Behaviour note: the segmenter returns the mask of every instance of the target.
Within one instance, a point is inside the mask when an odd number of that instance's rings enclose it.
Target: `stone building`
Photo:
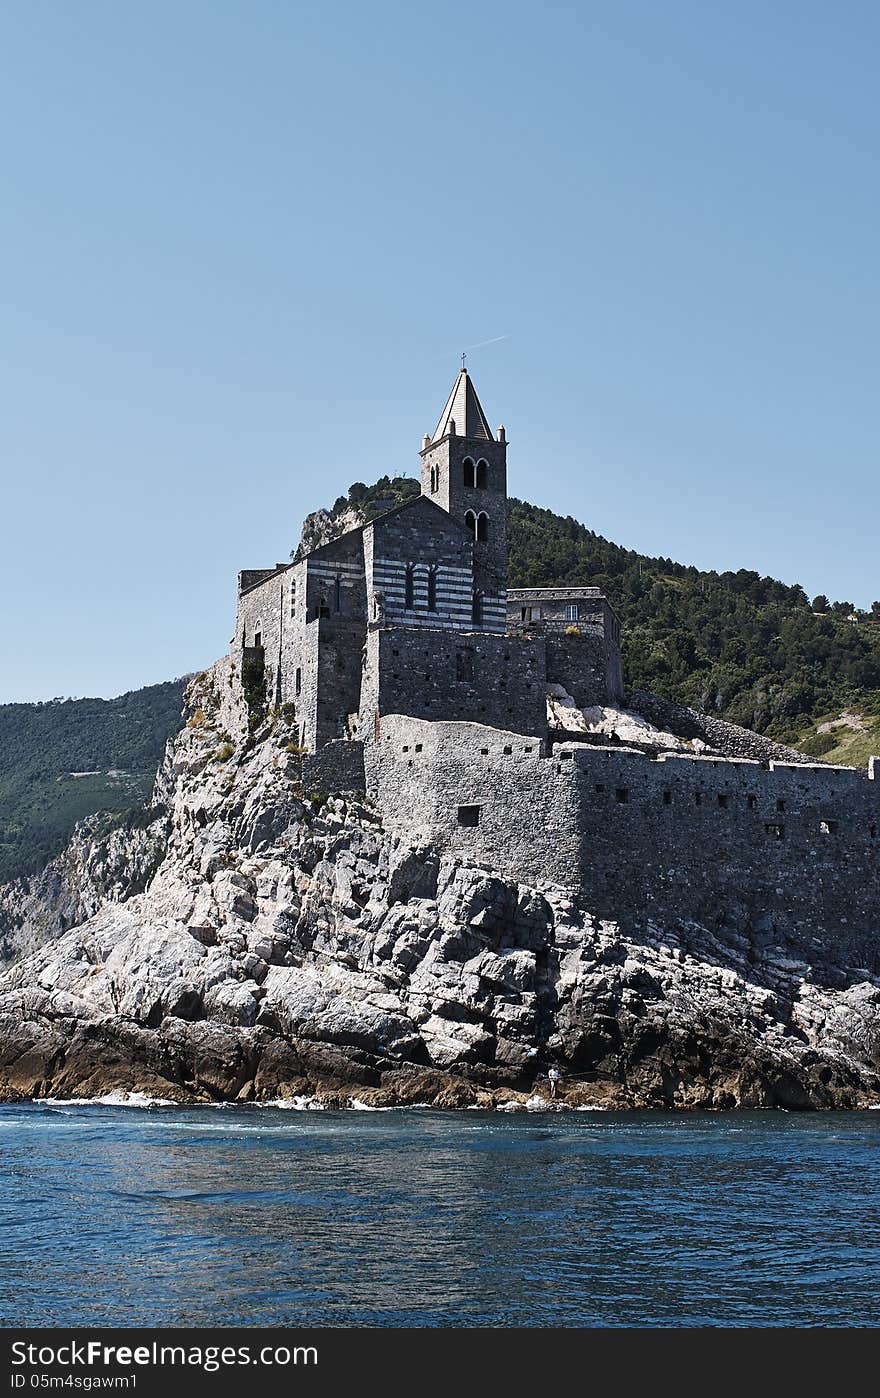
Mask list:
[[[399,714],[439,721],[472,721],[546,739],[546,689],[548,682],[563,684],[579,704],[614,703],[621,699],[619,621],[607,600],[594,588],[507,592],[507,440],[503,426],[493,435],[468,371],[460,370],[433,435],[424,437],[421,453],[421,495],[308,552],[297,563],[241,572],[233,660],[243,681],[256,685],[266,702],[295,706],[300,744],[312,753],[332,739],[367,737],[384,715]]]
[[[240,573],[236,636],[222,669],[223,713],[241,730],[278,704],[297,726],[299,777],[309,791],[368,791],[387,826],[530,884],[547,880],[569,887],[594,913],[611,918],[629,915],[648,923],[678,918],[746,928],[758,939],[781,929],[846,945],[857,966],[880,929],[880,760],[871,758],[867,772],[790,761],[798,755],[717,719],[680,711],[701,745],[689,751],[607,745],[548,728],[547,697],[561,686],[578,708],[622,706],[620,622],[607,597],[592,587],[507,589],[506,431],[493,434],[466,370],[457,377],[434,434],[422,442],[420,496],[310,550],[294,563]],[[665,725],[676,706],[646,694],[631,697],[643,715]]]

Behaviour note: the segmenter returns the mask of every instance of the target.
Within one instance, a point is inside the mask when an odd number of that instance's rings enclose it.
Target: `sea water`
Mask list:
[[[5,1326],[741,1326],[880,1325],[880,1112],[797,1115],[774,1112],[717,1114],[613,1113],[517,1114],[421,1110],[381,1112],[55,1104],[0,1105],[0,1322]]]

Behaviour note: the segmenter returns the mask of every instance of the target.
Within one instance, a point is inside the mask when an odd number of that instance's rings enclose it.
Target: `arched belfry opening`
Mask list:
[[[488,464],[485,459],[481,459],[476,463],[475,472],[475,485],[477,489],[482,490],[488,489]]]
[[[488,514],[482,510],[477,516],[476,521],[476,530],[475,537],[478,542],[488,542],[489,538],[490,523]]]
[[[465,512],[464,521],[465,526],[474,539],[477,537],[477,518],[474,511],[469,510]]]
[[[475,484],[475,465],[472,458],[467,457],[462,461],[463,484],[465,488],[474,488]]]

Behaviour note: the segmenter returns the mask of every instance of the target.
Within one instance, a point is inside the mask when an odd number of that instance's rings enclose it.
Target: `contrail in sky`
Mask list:
[[[459,354],[463,352],[467,352],[473,349],[484,347],[511,338],[511,334],[504,334],[473,344],[461,347],[456,350],[452,350],[445,352],[441,355],[434,356],[436,358],[445,357],[455,353]]]

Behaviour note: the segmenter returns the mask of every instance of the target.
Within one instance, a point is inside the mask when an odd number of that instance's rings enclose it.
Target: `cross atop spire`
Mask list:
[[[464,366],[465,354],[462,354],[462,367],[453,386],[431,441],[435,443],[450,433],[450,424],[454,422],[456,435],[475,439],[492,440],[491,430],[467,370]]]

